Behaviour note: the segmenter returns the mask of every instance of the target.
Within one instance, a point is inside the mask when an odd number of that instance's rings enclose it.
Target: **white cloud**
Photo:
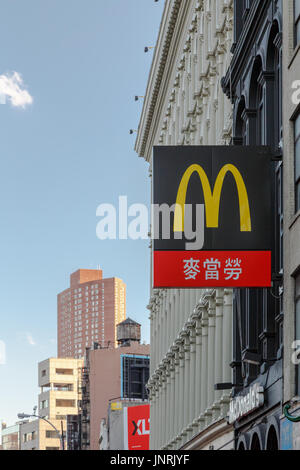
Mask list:
[[[33,99],[29,92],[25,89],[22,77],[18,72],[14,72],[10,74],[4,74],[0,75],[0,93],[2,100],[9,99],[13,107],[19,107],[24,109],[27,106],[33,104]]]
[[[26,338],[29,344],[29,345],[34,346],[36,345],[36,343],[31,334],[32,333],[26,333]]]

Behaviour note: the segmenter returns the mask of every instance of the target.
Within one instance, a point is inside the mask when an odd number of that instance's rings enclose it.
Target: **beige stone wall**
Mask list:
[[[231,137],[232,107],[222,90],[221,81],[229,66],[231,57],[230,49],[233,41],[233,2],[229,0],[173,0],[166,2],[147,87],[135,149],[149,164],[149,174],[152,175],[152,149],[154,145],[206,145],[229,144]],[[151,420],[150,445],[152,449],[178,449],[213,423],[223,419],[227,412],[229,392],[215,392],[213,385],[219,382],[231,382],[231,371],[230,367],[232,340],[232,292],[228,290],[204,290],[152,289],[149,305],[151,324],[151,377],[149,382],[151,405]]]

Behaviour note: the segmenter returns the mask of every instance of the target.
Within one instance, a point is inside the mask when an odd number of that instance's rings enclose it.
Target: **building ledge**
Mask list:
[[[229,425],[225,419],[223,419],[213,423],[206,428],[195,436],[188,442],[181,447],[180,450],[194,450],[203,448],[216,438],[228,433],[231,432],[233,433],[234,429],[232,425]],[[232,443],[235,439],[232,437]],[[229,444],[231,441],[230,441],[225,444]]]

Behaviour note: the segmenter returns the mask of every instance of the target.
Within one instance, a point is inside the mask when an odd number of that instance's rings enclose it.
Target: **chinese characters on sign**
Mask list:
[[[259,251],[231,251],[229,255],[227,251],[158,251],[153,253],[154,259],[154,274],[156,285],[166,287],[180,287],[184,286],[189,288],[202,286],[205,287],[249,287],[268,286],[271,281],[270,274],[271,253]]]
[[[191,258],[190,260],[184,260],[185,266],[184,264],[184,269],[185,279],[188,280],[193,279],[195,280],[197,275],[200,271],[199,266],[200,260],[195,260]]]
[[[203,267],[205,271],[205,280],[220,280],[220,274],[222,274],[226,275],[225,280],[238,280],[242,272],[241,263],[241,259],[238,258],[234,259],[228,258],[225,262],[225,267],[221,273],[220,273],[221,267],[221,262],[217,259],[212,258],[210,259],[206,259],[203,264]],[[184,268],[185,280],[196,279],[198,274],[200,273],[200,266],[201,260],[199,259],[196,260],[192,258],[187,260],[183,260]]]

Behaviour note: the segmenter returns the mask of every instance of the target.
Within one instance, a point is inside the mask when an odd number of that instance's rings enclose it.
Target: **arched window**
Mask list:
[[[238,449],[239,451],[243,451],[246,450],[243,442],[242,441],[239,445]]]
[[[263,86],[259,86],[258,88],[258,92],[257,101],[258,99],[257,106],[257,110],[258,136],[259,144],[264,145],[265,143],[265,113],[264,94],[264,90]]]
[[[279,449],[278,444],[277,434],[275,429],[274,426],[271,426],[268,433],[266,450],[270,450],[274,451]]]
[[[259,438],[257,434],[258,433],[255,433],[252,438],[251,445],[250,451],[251,450],[261,450],[261,448]]]
[[[245,106],[245,100],[243,96],[238,103],[234,126],[234,134],[233,141],[234,145],[246,145],[246,123],[244,118]]]

